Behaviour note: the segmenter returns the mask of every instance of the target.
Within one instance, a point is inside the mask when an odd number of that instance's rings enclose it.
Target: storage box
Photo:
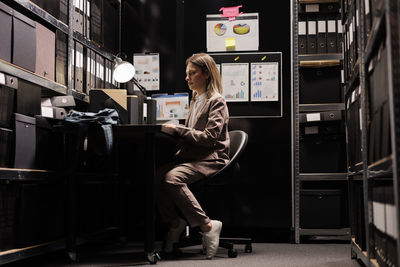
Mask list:
[[[18,80],[13,77],[0,73],[0,127],[11,128],[11,123],[12,113],[14,112],[15,106],[15,93],[16,95],[15,89],[17,88]],[[4,84],[1,83],[4,81]]]
[[[31,169],[35,168],[36,144],[36,122],[35,118],[26,116],[21,114],[15,113],[15,144],[14,167],[17,168]]]
[[[341,87],[341,78],[340,69],[337,67],[328,67],[326,68],[303,68],[299,70],[300,78],[300,84],[299,88],[300,96],[300,104],[309,104],[332,103],[341,103],[343,98],[342,88]]]
[[[0,3],[0,37],[1,35],[0,42],[0,59],[10,62],[11,62],[12,44],[12,23],[13,9],[10,7],[1,2]]]
[[[39,75],[48,79],[54,81],[55,77],[55,33],[44,26],[36,22],[36,61],[35,72]]]
[[[13,25],[13,52],[12,63],[31,71],[31,72],[35,72],[36,58],[36,23],[32,20],[20,13],[14,10]]]
[[[343,208],[342,193],[340,189],[302,189],[300,192],[300,227],[303,229],[331,229],[344,227],[343,218]]]
[[[18,82],[18,86],[16,100],[17,105],[16,106],[16,112],[22,114],[30,116],[39,115],[41,114],[41,87],[35,84],[26,81],[19,78]]]
[[[14,135],[12,130],[3,128],[0,128],[0,167],[7,167],[5,168],[11,167],[12,161],[13,141],[13,137]]]
[[[16,184],[0,184],[0,197],[1,195],[0,202],[0,251],[8,250],[14,247],[15,244],[14,239],[15,228],[16,210],[17,199],[18,193],[18,189]]]
[[[340,134],[334,135],[306,135],[301,137],[300,144],[300,173],[327,173],[331,172],[335,173],[340,172],[346,172],[346,151],[345,136]]]

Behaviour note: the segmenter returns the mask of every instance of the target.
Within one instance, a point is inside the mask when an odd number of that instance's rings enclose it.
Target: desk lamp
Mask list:
[[[146,88],[139,83],[136,78],[134,78],[135,73],[135,69],[133,65],[130,62],[122,60],[121,57],[117,56],[120,54],[117,54],[116,58],[114,59],[113,74],[114,80],[120,83],[125,83],[131,81],[136,85],[145,97],[146,95]]]

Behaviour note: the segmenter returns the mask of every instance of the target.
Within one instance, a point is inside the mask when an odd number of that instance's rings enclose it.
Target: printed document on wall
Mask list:
[[[259,17],[258,13],[247,13],[237,16],[235,20],[231,21],[227,18],[223,18],[220,14],[212,14],[206,15],[206,25],[207,47],[207,52],[236,51],[251,51],[258,50],[259,46]]]
[[[248,90],[249,88],[249,63],[222,63],[221,66],[221,75],[223,91],[223,95],[227,102],[244,102],[249,100]]]
[[[251,63],[251,101],[279,101],[279,68],[278,70],[279,64],[278,62],[265,62],[261,63]]]
[[[159,67],[159,56],[158,52],[153,54],[134,54],[133,59],[133,64],[135,68],[135,77],[141,85],[145,87],[147,91],[152,90],[159,90],[159,72],[160,74]],[[139,90],[138,89],[135,85],[135,90]]]

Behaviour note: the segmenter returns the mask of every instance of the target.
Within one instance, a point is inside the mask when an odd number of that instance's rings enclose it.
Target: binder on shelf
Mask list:
[[[343,44],[343,29],[340,18],[339,20],[338,18],[337,23],[337,43],[336,48],[337,46],[337,52],[341,53],[343,50],[344,45]]]
[[[54,81],[54,77],[55,69],[54,71],[55,63],[55,33],[44,26],[36,22],[36,61],[35,72],[43,77]]]
[[[76,42],[75,47],[75,87],[73,88],[79,92],[83,92],[83,45],[78,42]]]
[[[30,0],[54,17],[66,24],[68,24],[68,0],[51,1],[45,0]]]
[[[304,20],[299,21],[298,26],[298,45],[299,43],[298,52],[300,54],[307,54],[307,28],[306,24],[307,22],[305,18],[304,19]],[[299,14],[299,18],[300,20],[300,16]]]
[[[88,91],[87,92],[88,94],[91,89],[96,87],[96,53],[92,50],[90,50],[90,65],[91,63],[90,72],[90,87]]]
[[[67,76],[67,35],[60,31],[61,30],[56,30],[56,37],[55,35],[56,41],[55,62],[56,82],[65,85],[68,83],[66,82]]]
[[[4,60],[8,62],[11,62],[12,50],[12,29],[13,13],[13,9],[10,7],[1,2],[0,3],[0,37],[1,35],[0,42],[0,59]]]
[[[327,53],[327,36],[326,25],[326,21],[322,16],[318,19],[318,23],[317,46],[317,52],[318,54],[322,54]]]
[[[372,21],[371,13],[370,8],[370,1],[368,0],[364,0],[364,5],[365,23],[365,31],[364,29],[365,34],[364,36],[365,40],[368,40],[368,37],[370,33]]]
[[[15,113],[15,139],[14,162],[13,167],[16,168],[32,169],[35,168],[36,144],[36,118],[27,116],[21,114]],[[40,106],[40,100],[39,103]]]
[[[72,24],[73,30],[83,35],[83,5],[85,1],[86,0],[74,0],[73,3],[74,7]]]
[[[308,17],[307,15],[307,54],[316,54],[317,52],[317,38],[316,34],[317,32],[316,21],[314,17],[309,15]]]
[[[36,23],[32,20],[20,13],[14,10],[13,23],[13,50],[12,63],[31,71],[31,72],[35,72],[36,58]]]
[[[103,8],[102,5],[103,1],[101,0],[92,0],[91,3],[91,26],[90,31],[91,29],[90,35],[92,40],[98,44],[102,45],[102,12]]]
[[[104,59],[101,55],[97,54],[96,55],[96,88],[104,88]]]
[[[70,82],[71,88],[75,88],[75,77],[76,67],[75,69],[76,63],[76,50],[75,45],[76,47],[76,43],[74,40],[74,42],[71,54],[72,57],[71,62],[71,73]]]
[[[83,33],[89,40],[90,38],[90,29],[91,25],[90,20],[91,22],[90,12],[91,14],[90,5],[90,0],[82,0],[84,4],[83,21],[83,27],[84,33]]]
[[[328,18],[327,23],[327,52],[330,53],[334,53],[338,52],[337,47],[337,35],[336,20],[331,18]]]

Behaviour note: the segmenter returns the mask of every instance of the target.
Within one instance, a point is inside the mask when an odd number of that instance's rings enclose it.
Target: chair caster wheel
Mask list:
[[[71,250],[67,252],[67,255],[69,259],[73,262],[77,262],[78,261],[78,257],[76,252],[75,250]]]
[[[237,256],[237,251],[234,249],[229,249],[228,252],[228,257],[231,258],[236,258]]]
[[[251,253],[252,251],[252,245],[251,244],[247,244],[246,246],[245,244],[245,253]]]
[[[153,253],[147,253],[146,257],[150,264],[156,264],[158,260],[160,260],[161,259],[159,255],[156,251],[151,252]]]

